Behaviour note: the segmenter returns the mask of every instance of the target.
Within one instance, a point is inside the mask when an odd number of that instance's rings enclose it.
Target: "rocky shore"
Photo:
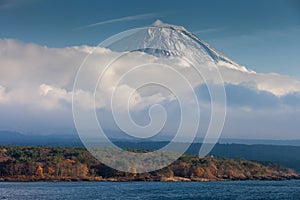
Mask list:
[[[106,182],[128,182],[141,181],[139,182],[147,181],[170,182],[197,182],[220,181],[232,181],[255,180],[274,180],[278,181],[287,180],[300,179],[300,175],[283,175],[281,176],[268,176],[250,177],[246,178],[240,177],[230,178],[211,178],[213,179],[205,178],[189,178],[173,176],[174,177],[141,177],[143,178],[135,177],[113,177],[109,178],[97,177],[40,177],[36,176],[32,177],[22,176],[0,177],[0,182],[95,182],[99,181]]]

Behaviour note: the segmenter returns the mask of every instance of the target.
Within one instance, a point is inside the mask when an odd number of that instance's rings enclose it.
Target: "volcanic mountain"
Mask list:
[[[167,57],[170,56],[186,56],[190,58],[195,58],[199,61],[205,59],[212,61],[216,64],[221,62],[226,63],[225,66],[237,70],[248,73],[253,73],[254,71],[250,70],[243,66],[241,66],[221,53],[214,49],[207,43],[199,38],[188,30],[181,26],[173,25],[165,23],[157,19],[151,26],[144,28],[136,29],[134,33],[131,31],[129,36],[124,39],[117,42],[113,44],[110,48],[117,50],[143,51],[143,52],[160,57],[163,56]]]

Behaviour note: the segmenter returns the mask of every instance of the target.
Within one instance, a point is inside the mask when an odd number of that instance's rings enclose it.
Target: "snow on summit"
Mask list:
[[[156,20],[151,26],[161,28],[157,32],[149,30],[149,35],[151,35],[152,39],[155,40],[155,37],[168,41],[168,44],[172,51],[174,55],[179,55],[178,51],[185,51],[188,49],[195,48],[196,52],[194,56],[199,56],[199,54],[203,53],[208,55],[216,64],[220,63],[220,66],[226,67],[238,70],[249,73],[255,73],[254,71],[250,70],[243,66],[238,65],[238,64],[230,59],[211,47],[208,43],[198,38],[197,36],[190,32],[182,26],[173,25],[171,24],[165,23],[160,20]],[[171,31],[163,30],[166,29],[170,29],[175,31],[179,33],[177,38],[173,38],[174,36]],[[145,41],[152,40],[147,38]],[[200,55],[202,57],[207,55]],[[191,40],[187,40],[188,37]]]

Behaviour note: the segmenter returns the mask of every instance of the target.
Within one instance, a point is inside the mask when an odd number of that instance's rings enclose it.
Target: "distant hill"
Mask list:
[[[76,133],[67,134],[61,135],[63,134],[41,135],[23,134],[18,132],[12,131],[0,131],[0,144],[7,145],[32,145],[55,146],[83,146],[81,141],[79,137]],[[219,144],[239,144],[256,145],[260,144],[261,145],[270,145],[291,146],[300,146],[300,140],[269,140],[247,139],[241,139],[223,138],[219,138]],[[112,141],[121,142],[141,142],[141,140],[136,140],[129,137],[124,136],[122,133],[114,131],[107,131],[111,137]],[[163,141],[169,141],[172,137],[167,136],[153,140],[150,140],[150,142],[157,142],[159,143]],[[200,141],[201,144],[202,139],[198,137],[196,141]],[[149,140],[145,141],[149,143]]]
[[[242,144],[255,145],[259,144],[266,145],[276,145],[293,146],[300,146],[300,140],[272,140],[260,139],[262,140],[254,139],[239,139],[225,138],[221,138],[219,141],[219,143],[224,144]]]
[[[0,144],[5,145],[26,145],[47,146],[83,146],[78,136],[74,134],[66,135],[29,135],[11,131],[0,131]]]
[[[18,132],[12,131],[0,131],[0,140],[3,141],[13,141],[17,139],[17,140],[20,139],[25,138],[26,136]]]

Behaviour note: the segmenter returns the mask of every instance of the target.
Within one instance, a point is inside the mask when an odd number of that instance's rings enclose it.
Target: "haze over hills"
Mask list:
[[[0,131],[0,143],[6,145],[45,145],[49,146],[52,145],[57,146],[63,145],[72,146],[72,145],[76,146],[82,144],[78,135],[73,133],[69,134],[52,134],[48,135],[26,134],[14,131],[10,131]],[[286,140],[250,139],[221,138],[218,141],[219,144],[235,144],[260,145],[258,144],[265,145],[272,145],[293,146],[300,146],[300,140]],[[114,131],[107,131],[111,137],[110,137],[112,141],[127,142],[161,142],[170,141],[171,136],[167,137],[163,137],[146,140],[139,139],[135,139],[131,137],[125,137],[124,134]],[[199,143],[204,139],[201,138],[196,138],[195,141]],[[184,138],[182,142],[185,142]]]

